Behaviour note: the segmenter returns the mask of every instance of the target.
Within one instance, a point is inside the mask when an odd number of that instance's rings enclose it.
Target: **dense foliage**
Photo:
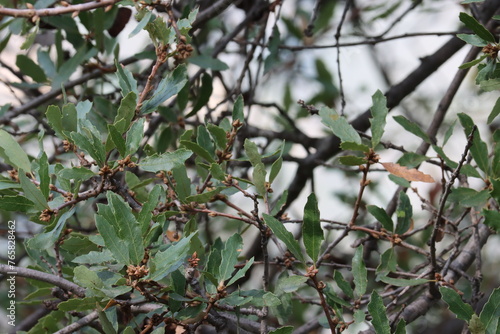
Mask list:
[[[488,125],[471,110],[446,116],[469,69],[476,73],[464,98],[479,101],[500,89],[500,71],[497,67],[499,0],[465,1],[452,16],[446,11],[440,14],[453,22],[456,32],[408,32],[401,23],[416,13],[436,9],[422,1],[177,0],[173,1],[19,1],[0,1],[0,76],[4,101],[0,109],[0,204],[2,235],[2,330],[33,333],[247,333],[311,333],[317,331],[383,333],[432,333],[433,328],[446,333],[498,333],[500,304],[495,255],[485,251],[500,227],[500,133],[494,129],[500,101],[480,105]],[[428,52],[403,79],[395,83],[373,46],[416,37],[444,36],[430,43]],[[386,82],[372,91],[346,92],[341,55],[348,47],[364,47],[361,58],[376,65]],[[470,49],[449,84],[441,76],[438,100],[413,91],[464,46]],[[369,110],[360,110],[352,97],[371,101]]]

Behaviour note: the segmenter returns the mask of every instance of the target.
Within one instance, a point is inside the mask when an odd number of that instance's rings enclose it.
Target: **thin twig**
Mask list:
[[[33,8],[29,9],[19,9],[0,7],[0,15],[17,17],[21,17],[30,18],[35,17],[56,16],[64,14],[86,11],[98,8],[106,7],[111,6],[120,1],[118,0],[102,0],[100,1],[94,1],[85,3],[52,8],[47,8],[37,9]]]

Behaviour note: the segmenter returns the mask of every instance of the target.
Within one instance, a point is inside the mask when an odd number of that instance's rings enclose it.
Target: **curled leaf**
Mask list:
[[[415,169],[409,169],[396,163],[384,162],[380,162],[388,172],[396,176],[401,177],[408,181],[417,181],[421,182],[434,183],[435,181],[431,176]]]

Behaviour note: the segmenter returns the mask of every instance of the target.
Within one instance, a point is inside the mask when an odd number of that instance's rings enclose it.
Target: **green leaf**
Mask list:
[[[292,334],[294,328],[291,326],[287,326],[285,327],[281,327],[275,330],[269,332],[269,334]]]
[[[30,200],[28,199],[24,196],[3,196],[1,197],[0,198],[0,210],[9,211],[27,212],[30,209],[34,206],[34,203]]]
[[[82,150],[88,153],[98,164],[98,165],[102,167],[106,158],[105,148],[101,140],[88,131],[86,131],[84,135],[80,133],[74,132],[71,133],[71,137],[76,146]]]
[[[46,77],[44,72],[39,65],[35,63],[32,59],[22,54],[18,54],[16,60],[16,65],[20,70],[24,74],[32,78],[35,82],[42,83],[47,81],[47,77]]]
[[[495,43],[495,39],[491,32],[490,32],[473,17],[463,12],[462,11],[459,15],[459,17],[460,21],[464,23],[466,27],[470,29],[477,35],[484,40],[493,43]]]
[[[370,149],[367,145],[354,143],[355,142],[342,142],[340,146],[342,150],[347,151],[347,150],[354,151],[360,151],[364,153],[368,153]]]
[[[56,134],[60,139],[66,139],[67,137],[63,134],[62,115],[60,108],[57,106],[51,105],[47,107],[46,116],[49,124]]]
[[[39,188],[34,185],[28,178],[25,173],[22,169],[20,169],[18,175],[25,197],[29,200],[34,203],[36,209],[40,211],[50,208],[49,207],[46,199]]]
[[[141,108],[141,113],[142,115],[151,113],[155,111],[161,104],[171,97],[177,94],[184,87],[187,82],[187,71],[185,65],[179,66],[172,72],[160,81],[157,88],[155,89],[152,97],[144,102]]]
[[[471,320],[469,321],[468,328],[470,330],[471,334],[487,334],[486,329],[484,325],[480,319],[476,314],[473,314]],[[490,332],[493,333],[498,332],[496,331],[494,332]]]
[[[220,181],[224,181],[225,179],[225,174],[220,165],[216,163],[212,163],[209,169],[210,172],[214,178]]]
[[[467,69],[476,65],[480,63],[489,56],[486,54],[474,60],[463,64],[459,66],[459,69]]]
[[[284,149],[285,143],[283,142],[280,147],[279,152],[279,156],[272,164],[269,176],[269,183],[272,184],[279,173],[282,167],[282,164],[283,160],[282,156]]]
[[[334,135],[338,137],[342,142],[353,142],[357,144],[361,144],[361,139],[359,135],[355,129],[350,125],[345,117],[341,116],[334,110],[327,107],[322,107],[319,112],[322,119],[322,123],[329,127],[332,131]]]
[[[493,78],[491,79],[480,81],[480,89],[486,92],[494,91],[500,89],[500,78]]]
[[[137,85],[137,82],[130,71],[116,61],[115,60],[115,65],[117,70],[116,74],[118,78],[118,82],[121,89],[121,93],[123,97],[128,96],[131,92],[135,94],[136,98],[139,96]]]
[[[98,303],[103,299],[99,297],[87,297],[83,298],[75,298],[64,301],[58,304],[58,309],[65,312],[73,311],[77,310],[79,311],[92,310],[96,308],[96,304],[100,304]]]
[[[197,155],[205,160],[210,163],[215,163],[216,161],[208,151],[198,144],[191,141],[182,140],[181,139],[180,144],[196,154]]]
[[[500,99],[499,97],[496,101],[494,106],[491,112],[488,117],[487,124],[491,124],[494,119],[500,114]]]
[[[490,295],[487,302],[484,306],[481,312],[479,317],[482,323],[485,326],[487,333],[497,333],[497,329],[498,323],[500,316],[500,288],[496,288]]]
[[[283,292],[287,293],[291,293],[296,291],[302,287],[306,287],[305,283],[308,279],[308,278],[304,276],[294,275],[295,276],[291,276],[283,278],[278,281],[278,288],[282,290]]]
[[[471,305],[464,303],[460,295],[453,289],[444,287],[440,287],[439,290],[441,294],[443,300],[448,304],[450,311],[454,313],[457,317],[459,319],[469,322],[471,318],[475,313]]]
[[[471,154],[476,162],[479,168],[488,175],[489,169],[489,164],[488,149],[486,143],[481,139],[480,132],[476,130],[473,137],[473,144],[470,150]],[[460,122],[464,129],[465,134],[468,138],[474,128],[474,123],[471,117],[463,112],[458,115]]]
[[[336,270],[334,273],[334,279],[337,285],[342,291],[345,295],[351,299],[354,299],[354,292],[350,284],[344,278],[340,272]]]
[[[193,64],[199,66],[200,68],[213,70],[214,71],[223,71],[229,69],[228,65],[219,59],[211,57],[212,56],[202,55],[198,55],[200,56],[195,56],[189,57],[188,61]]]
[[[190,202],[205,203],[210,201],[215,195],[219,194],[222,190],[226,189],[226,187],[218,187],[213,190],[207,191],[203,193],[186,197],[185,200],[186,202]]]
[[[380,263],[378,267],[377,266],[376,274],[379,275],[386,275],[390,272],[395,272],[397,269],[397,263],[396,254],[393,247],[389,248],[388,248],[385,252],[381,254],[380,259]]]
[[[165,250],[157,252],[156,254],[150,261],[152,269],[150,273],[149,279],[157,281],[165,277],[179,268],[183,263],[188,255],[190,248],[190,244],[191,238],[198,233],[195,233],[183,238],[179,241]]]
[[[478,192],[476,190],[469,188],[462,187],[451,190],[452,191],[448,197],[448,201],[453,202],[458,202],[461,206],[466,207],[481,207],[486,203],[490,196],[489,191],[485,190]]]
[[[372,318],[372,325],[374,326],[376,334],[389,334],[391,333],[389,321],[385,307],[382,299],[376,291],[374,290],[371,295],[370,301],[368,304],[368,310]]]
[[[323,231],[321,227],[320,216],[320,212],[318,208],[318,203],[314,192],[308,196],[307,202],[304,208],[304,215],[302,228],[304,245],[307,253],[314,262],[316,262],[320,253],[320,249],[322,242],[324,239],[324,235]]]
[[[174,168],[184,166],[185,161],[193,154],[193,152],[182,148],[173,152],[169,152],[159,155],[155,155],[144,158],[139,165],[143,170],[151,172],[165,171],[169,171]]]
[[[375,218],[379,221],[386,230],[392,233],[394,229],[394,225],[392,220],[385,210],[381,208],[374,205],[368,205],[367,208],[368,212]]]
[[[198,97],[192,109],[185,117],[186,118],[196,114],[198,111],[208,104],[208,103],[213,91],[212,82],[213,84],[213,78],[209,74],[205,73],[201,79],[201,86],[198,93]]]
[[[420,165],[420,164],[428,159],[426,156],[418,154],[411,152],[405,152],[397,162],[400,165],[405,166],[409,168],[414,168]]]
[[[127,134],[126,141],[126,146],[127,150],[125,156],[133,154],[138,150],[140,143],[143,138],[144,134],[144,125],[145,119],[141,118],[133,122]]]
[[[6,163],[18,169],[21,169],[27,172],[31,172],[31,164],[26,153],[13,137],[3,129],[0,129],[0,157],[2,157]]]
[[[91,251],[86,254],[81,255],[74,258],[71,262],[85,265],[100,264],[108,262],[113,262],[114,258],[111,252],[107,249],[106,249],[101,252],[93,251]]]
[[[93,57],[97,54],[98,50],[92,47],[89,51],[87,44],[85,44],[78,49],[76,53],[65,62],[59,69],[56,76],[52,79],[52,89],[59,89],[63,84],[69,80],[70,76],[77,72],[77,68],[83,63],[87,60]]]
[[[402,279],[394,278],[386,276],[380,276],[379,279],[383,282],[390,285],[402,287],[405,286],[413,286],[425,284],[429,282],[429,280],[427,279]]]
[[[50,184],[49,165],[47,156],[45,152],[43,152],[42,155],[39,160],[39,171],[38,171],[40,182],[40,189],[42,193],[46,199],[49,197],[50,189],[50,187],[49,189]]]
[[[278,239],[284,242],[290,252],[301,262],[306,263],[303,255],[299,243],[295,239],[292,233],[287,230],[282,223],[275,218],[267,214],[263,214],[264,219],[265,223],[269,226]]]
[[[117,332],[112,323],[108,317],[106,312],[102,311],[102,310],[99,306],[97,309],[99,320],[105,334],[117,334]]]
[[[260,163],[261,163],[262,159],[262,157],[258,150],[258,148],[256,144],[250,140],[249,139],[245,139],[244,146],[245,152],[250,162],[254,167]]]
[[[257,193],[263,196],[267,193],[266,182],[266,171],[265,167],[263,163],[258,163],[254,168],[252,174],[253,179],[253,183],[257,191]]]
[[[113,143],[122,157],[125,157],[126,151],[126,145],[125,140],[120,132],[115,125],[111,124],[108,124],[108,130],[110,138]],[[121,122],[117,124],[120,124],[125,122]]]
[[[236,100],[233,107],[232,116],[233,121],[238,120],[242,123],[246,122],[245,121],[243,110],[244,109],[244,105],[243,96],[240,94]]]
[[[354,291],[356,296],[359,298],[366,292],[367,286],[367,271],[366,267],[364,263],[363,254],[363,247],[361,244],[356,250],[354,256],[352,260],[352,271],[355,287]]]
[[[81,181],[85,181],[92,177],[96,175],[93,171],[89,169],[84,167],[75,167],[71,168],[67,168],[63,169],[58,172],[58,177],[63,178],[69,180]]]
[[[496,231],[497,233],[500,232],[500,212],[496,211],[483,209],[482,213],[485,218],[484,224]]]
[[[140,9],[142,10],[137,14],[136,19],[140,20],[136,27],[134,29],[129,35],[128,37],[130,38],[134,36],[143,30],[146,25],[147,24],[152,20],[153,16],[152,11],[144,9]],[[139,15],[143,17],[142,18],[138,17]]]
[[[233,284],[238,280],[243,277],[244,277],[249,268],[253,265],[254,261],[254,260],[253,256],[245,265],[244,267],[239,270],[238,271],[229,281],[227,284],[227,286],[231,286]]]
[[[97,273],[93,271],[82,265],[77,267],[73,269],[74,277],[74,281],[81,286],[93,290],[100,290],[104,287],[104,283],[99,277]]]
[[[55,226],[49,231],[37,234],[34,238],[29,240],[29,247],[38,249],[39,250],[45,250],[53,246],[60,236],[63,229],[66,224],[67,219],[68,219],[75,213],[75,207],[69,211],[66,212],[59,217]]]
[[[477,35],[475,34],[457,34],[456,36],[464,41],[469,44],[478,47],[483,47],[489,44],[489,43]],[[484,59],[487,55],[481,57]]]
[[[400,319],[396,328],[394,332],[394,334],[406,334],[406,323],[404,319]]]
[[[98,213],[95,217],[97,227],[104,240],[105,244],[110,250],[118,261],[122,264],[128,265],[131,264],[136,265],[140,263],[144,256],[144,248],[142,240],[142,235],[140,226],[134,215],[132,214],[132,210],[128,204],[118,195],[109,191],[106,195],[108,201],[108,205],[98,204]]]
[[[411,203],[408,196],[405,192],[400,192],[399,197],[399,202],[398,207],[396,212],[397,216],[397,226],[394,233],[401,235],[408,231],[411,225],[412,217],[413,213]]]
[[[430,139],[426,133],[415,123],[409,120],[403,116],[394,116],[393,119],[398,123],[407,131],[411,133],[425,141],[426,143],[431,144],[432,144],[431,140]]]
[[[162,189],[160,185],[156,185],[150,190],[148,200],[144,203],[138,216],[137,219],[140,225],[144,235],[145,230],[147,230],[150,226],[151,220],[153,215],[153,211],[158,203],[159,199]]]
[[[129,128],[131,122],[135,115],[136,104],[137,98],[136,94],[134,92],[130,92],[122,99],[113,123],[116,126],[119,133],[122,134]],[[124,120],[124,123],[119,121]]]
[[[273,68],[273,67],[277,62],[278,64],[280,59],[279,54],[279,46],[281,42],[280,37],[280,32],[278,26],[279,25],[274,25],[272,32],[272,34],[269,39],[268,44],[269,55],[266,58],[264,62],[264,73],[266,73]]]
[[[207,126],[208,131],[210,132],[215,141],[218,148],[222,150],[226,148],[227,141],[226,132],[224,129],[211,123],[208,123]]]
[[[349,155],[347,156],[343,156],[339,157],[339,162],[344,165],[351,166],[356,166],[363,165],[367,163],[367,158]]]
[[[216,277],[219,282],[222,282],[230,278],[232,274],[235,269],[234,267],[238,262],[238,258],[239,254],[242,250],[243,242],[240,234],[235,233],[226,241],[225,246],[221,253],[222,259],[220,264],[220,268],[218,276]]]
[[[383,134],[386,123],[386,117],[388,113],[387,100],[383,93],[379,90],[372,96],[372,101],[373,105],[371,109],[371,113],[373,118],[370,119],[372,136],[371,143],[372,141],[372,148],[374,148],[379,144]]]

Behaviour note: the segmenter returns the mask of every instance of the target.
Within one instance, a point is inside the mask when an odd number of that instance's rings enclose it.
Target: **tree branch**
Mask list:
[[[79,297],[85,297],[85,289],[72,282],[69,281],[61,277],[39,271],[21,267],[11,266],[3,264],[0,264],[0,273],[5,275],[9,275],[29,278],[53,284],[65,290],[69,291],[73,293]]]
[[[36,17],[53,16],[90,10],[103,7],[112,6],[120,0],[103,0],[101,1],[94,1],[81,4],[63,6],[63,7],[50,8],[34,9],[36,8],[20,9],[0,7],[0,15],[29,18]]]

